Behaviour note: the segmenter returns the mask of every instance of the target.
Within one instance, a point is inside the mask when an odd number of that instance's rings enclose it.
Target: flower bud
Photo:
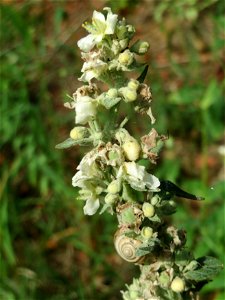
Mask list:
[[[135,30],[134,26],[129,24],[127,26],[126,24],[128,38],[130,39],[134,36]]]
[[[135,90],[137,90],[138,86],[139,86],[139,82],[137,80],[131,79],[128,84],[128,88]]]
[[[138,296],[139,296],[139,292],[137,291],[130,291],[130,299],[133,300],[137,300]]]
[[[142,55],[146,53],[148,51],[149,47],[149,43],[145,41],[141,41],[139,40],[134,44],[132,45],[130,49],[131,49],[131,51],[136,53],[140,55]]]
[[[111,205],[118,200],[118,194],[107,194],[105,198],[105,203]]]
[[[147,202],[145,202],[142,207],[142,209],[144,216],[150,218],[154,216],[155,212],[154,206],[151,204]]]
[[[120,54],[118,59],[120,64],[127,66],[131,65],[134,59],[134,57],[133,53],[131,53],[128,49],[126,50]]]
[[[175,292],[179,293],[183,292],[185,288],[185,284],[184,280],[179,277],[175,277],[175,280],[174,278],[171,284],[171,289]]]
[[[127,29],[125,24],[121,24],[123,25],[118,25],[116,29],[116,32],[118,39],[122,40],[122,39],[126,38],[127,33]]]
[[[121,182],[118,180],[114,180],[108,185],[107,189],[108,193],[112,194],[116,194],[120,192],[121,188]]]
[[[119,41],[119,44],[121,48],[121,50],[123,50],[128,46],[129,42],[130,41],[126,38],[127,39],[123,39]]]
[[[114,55],[118,55],[119,52],[121,52],[121,47],[118,41],[117,40],[113,40],[113,42],[111,48],[112,51]]]
[[[88,129],[85,127],[77,126],[79,127],[74,127],[70,132],[70,137],[75,140],[83,139],[84,138],[88,136]]]
[[[137,98],[137,94],[136,90],[132,89],[128,87],[124,87],[120,89],[120,91],[122,94],[124,98],[125,102],[132,102],[136,100]]]
[[[123,151],[124,149],[125,157],[130,161],[136,161],[139,157],[141,149],[141,148],[138,142],[135,139],[125,142],[122,146]]]
[[[158,280],[161,286],[165,288],[165,287],[169,287],[170,281],[170,277],[167,271],[162,271],[164,272],[161,272],[159,277]]]
[[[114,98],[118,96],[118,92],[117,89],[113,88],[112,88],[110,89],[109,89],[107,93],[109,97]]]
[[[160,199],[159,200],[159,196],[155,195],[157,196],[152,197],[151,199],[151,203],[153,206],[159,203]]]
[[[148,226],[144,227],[143,227],[141,231],[141,235],[144,239],[148,239],[152,237],[153,233],[153,229],[150,227],[146,227]]]

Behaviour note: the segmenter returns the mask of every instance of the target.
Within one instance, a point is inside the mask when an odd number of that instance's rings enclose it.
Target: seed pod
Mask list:
[[[136,251],[141,244],[141,241],[126,236],[124,230],[120,229],[115,233],[114,243],[117,253],[125,260],[129,262],[136,262],[140,261],[141,257],[140,256],[136,256]]]

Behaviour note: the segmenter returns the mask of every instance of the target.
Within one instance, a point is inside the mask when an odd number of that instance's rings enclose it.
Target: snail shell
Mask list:
[[[117,253],[125,260],[129,262],[138,262],[141,258],[140,256],[136,256],[136,252],[137,248],[141,245],[141,241],[137,240],[134,239],[126,236],[124,230],[119,229],[115,234],[114,243]]]

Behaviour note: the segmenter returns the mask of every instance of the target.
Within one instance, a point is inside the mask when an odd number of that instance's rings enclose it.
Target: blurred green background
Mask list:
[[[138,276],[138,268],[121,260],[115,252],[113,245],[113,236],[117,226],[116,217],[106,214],[89,217],[83,215],[82,204],[76,200],[77,191],[71,186],[71,178],[74,174],[80,159],[87,149],[77,147],[63,151],[55,150],[55,145],[67,138],[70,130],[74,125],[74,113],[65,109],[62,103],[67,101],[67,94],[71,95],[80,84],[77,80],[82,63],[76,41],[86,34],[80,25],[91,16],[94,9],[100,10],[105,6],[111,6],[114,11],[136,27],[136,38],[146,39],[151,45],[150,53],[144,57],[150,63],[150,71],[147,80],[151,85],[153,96],[153,111],[157,119],[156,128],[162,134],[169,133],[169,139],[154,173],[161,178],[175,182],[188,191],[206,198],[201,204],[183,200],[178,202],[178,211],[173,217],[173,224],[187,230],[189,245],[197,257],[204,255],[212,255],[224,262],[224,159],[225,155],[224,140],[224,84],[223,53],[225,32],[224,21],[225,1],[221,0],[153,0],[81,1],[1,0],[1,50],[0,54],[1,94],[1,144],[0,165],[1,173],[0,202],[0,272],[0,300],[70,300],[121,299],[120,290],[124,288],[124,283],[130,283],[133,276]],[[201,291],[201,299],[224,300],[224,271]],[[149,123],[132,122],[133,129],[145,133],[151,128]]]

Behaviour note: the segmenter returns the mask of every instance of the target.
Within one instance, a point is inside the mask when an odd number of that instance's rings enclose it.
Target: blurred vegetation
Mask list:
[[[79,27],[84,20],[92,15],[92,11],[107,5],[112,7],[114,11],[127,18],[137,29],[137,36],[151,42],[150,56],[146,56],[150,65],[150,82],[153,94],[153,110],[158,121],[156,126],[159,133],[168,133],[169,138],[158,165],[153,172],[161,178],[168,179],[175,182],[188,191],[206,197],[205,203],[191,203],[184,200],[178,202],[178,210],[172,221],[188,231],[188,244],[197,256],[212,255],[224,262],[224,154],[224,73],[222,57],[224,48],[224,0],[131,1],[127,0],[93,1],[7,1],[1,0],[1,50],[0,54],[1,94],[1,143],[0,166],[1,172],[0,201],[0,300],[31,300],[118,299],[125,282],[129,282],[137,272],[136,268],[121,260],[116,254],[113,245],[113,237],[117,224],[114,216],[107,215],[83,217],[82,204],[76,200],[77,191],[71,187],[71,180],[84,149],[67,150],[62,152],[54,149],[55,145],[67,136],[74,123],[74,115],[62,107],[67,94],[72,94],[79,84],[76,79],[80,72],[81,62],[75,42],[85,33]],[[204,288],[201,294],[203,299],[225,300],[223,272],[215,280]],[[151,127],[148,123],[137,121],[131,124],[134,130],[143,132]]]

